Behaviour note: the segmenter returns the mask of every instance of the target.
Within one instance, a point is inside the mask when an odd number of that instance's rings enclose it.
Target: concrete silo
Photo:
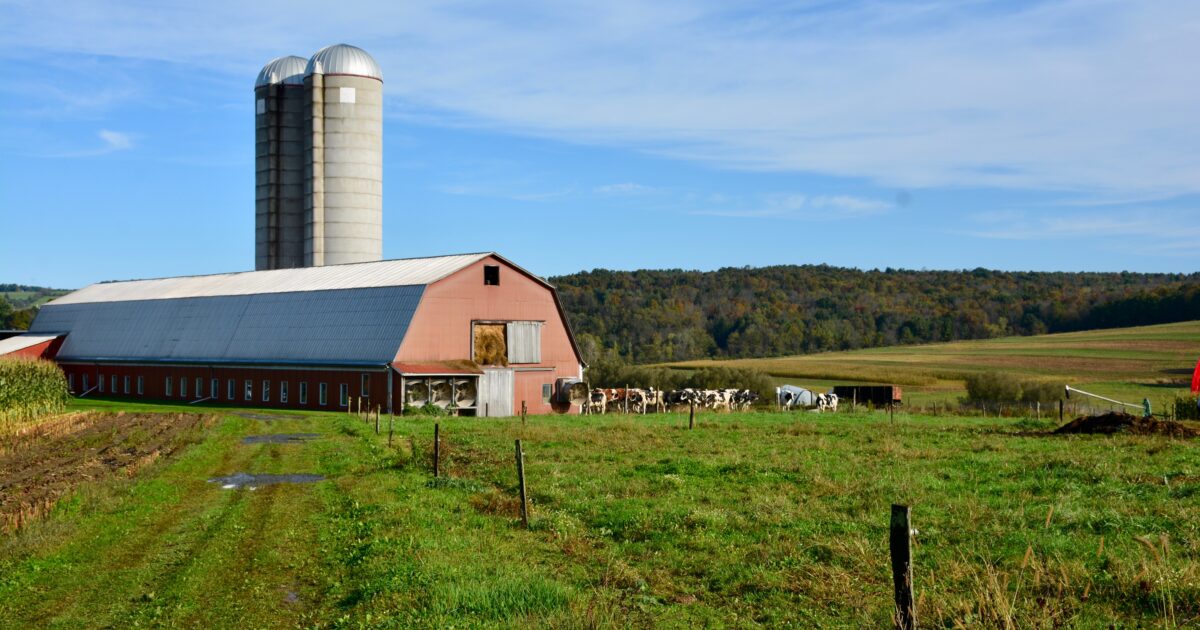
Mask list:
[[[305,115],[307,98],[303,80],[308,60],[297,56],[285,56],[272,60],[259,72],[255,85],[256,190],[255,253],[255,270],[301,267],[305,265],[305,139],[311,127]]]
[[[343,43],[321,49],[308,61],[303,80],[306,94],[305,113],[309,126],[304,142],[305,160],[304,195],[305,219],[304,266],[316,266],[382,260],[382,73],[376,61],[363,50]]]

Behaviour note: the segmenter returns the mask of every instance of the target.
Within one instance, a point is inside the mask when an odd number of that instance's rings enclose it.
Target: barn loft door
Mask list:
[[[483,374],[479,380],[478,400],[476,409],[477,415],[495,417],[513,416],[514,374],[512,369],[498,368],[483,368]]]
[[[473,328],[473,361],[482,366],[508,366],[508,355],[506,335],[506,325],[502,323],[474,323]]]

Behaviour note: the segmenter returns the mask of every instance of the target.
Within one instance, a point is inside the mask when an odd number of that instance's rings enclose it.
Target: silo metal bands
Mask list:
[[[382,260],[382,74],[377,63],[366,52],[352,46],[340,44],[319,50],[308,62],[304,84],[308,94],[307,111],[311,124],[306,143],[306,169],[305,186],[307,215],[305,261],[306,265],[327,265]]]
[[[268,63],[259,74],[255,87],[256,180],[255,265],[256,270],[298,267],[304,266],[304,226],[305,222],[304,185],[305,163],[304,138],[308,126],[304,111],[306,102],[303,79],[307,61],[299,56],[277,58]]]
[[[375,261],[382,260],[382,74],[376,61],[359,48],[341,44],[321,49],[308,60],[298,57],[281,57],[265,65],[256,83],[256,270]]]

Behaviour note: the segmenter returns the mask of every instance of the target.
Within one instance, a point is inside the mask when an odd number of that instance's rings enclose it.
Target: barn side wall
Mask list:
[[[378,405],[385,414],[388,410],[388,373],[380,370],[295,368],[289,366],[235,367],[185,365],[151,365],[72,363],[63,362],[60,366],[66,374],[72,393],[78,396],[137,399],[186,403],[201,401],[208,403],[235,406],[288,408],[327,411],[346,411],[348,407],[339,404],[340,385],[347,385],[350,407],[357,409],[359,398],[366,409]],[[399,405],[399,377],[393,377],[393,405]],[[320,405],[319,386],[322,382],[327,385],[326,405]],[[308,383],[307,403],[300,403],[300,383]],[[215,399],[203,400],[211,397],[211,379],[218,379],[218,391]],[[251,400],[245,398],[245,381],[251,381]],[[288,402],[281,400],[282,384],[287,382]],[[140,375],[143,379],[143,393],[137,394],[137,379]],[[234,397],[228,397],[228,382],[234,380]],[[368,387],[365,395],[361,388],[363,375],[367,377]],[[263,381],[269,382],[266,401],[263,395]],[[167,394],[166,381],[172,379],[171,394]],[[88,391],[83,389],[83,377],[88,376]],[[104,379],[103,392],[97,386],[99,377]],[[181,386],[181,380],[186,381],[186,394]],[[200,379],[200,391],[196,390],[196,379]],[[111,388],[116,377],[117,392]],[[128,392],[125,386],[128,377]]]
[[[546,384],[553,386],[557,378],[580,376],[581,366],[551,290],[497,258],[489,257],[467,267],[437,282],[427,286],[395,361],[414,363],[470,359],[472,355],[472,322],[541,321],[541,363],[512,365],[515,371],[513,414],[518,412],[523,399],[530,414],[544,414],[567,409],[555,409],[543,399],[542,386]],[[484,266],[500,265],[500,284],[484,285]]]
[[[63,342],[63,337],[60,337],[1,355],[0,358],[42,359],[53,360]]]

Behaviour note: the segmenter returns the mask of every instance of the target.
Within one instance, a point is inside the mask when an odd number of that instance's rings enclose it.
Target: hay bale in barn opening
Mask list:
[[[480,365],[493,365],[508,366],[508,360],[506,338],[506,324],[474,324],[474,361]]]

